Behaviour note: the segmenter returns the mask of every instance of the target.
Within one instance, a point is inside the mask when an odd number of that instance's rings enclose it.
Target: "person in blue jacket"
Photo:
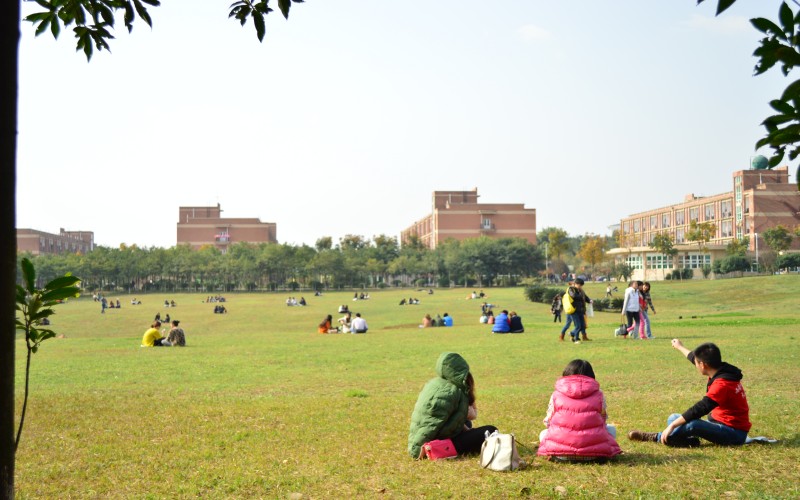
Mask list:
[[[452,317],[446,312],[445,311],[443,318],[443,322],[445,327],[452,327],[454,323]]]
[[[497,315],[495,319],[495,323],[492,330],[492,333],[497,333],[504,334],[510,332],[510,322],[507,310],[503,310],[500,314]]]

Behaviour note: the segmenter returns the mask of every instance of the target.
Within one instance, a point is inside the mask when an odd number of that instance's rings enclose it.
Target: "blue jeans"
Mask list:
[[[573,322],[572,315],[567,315],[567,319],[565,324],[561,331],[561,335],[564,335],[569,328],[572,322]]]
[[[747,432],[735,429],[720,423],[701,419],[697,419],[682,425],[673,430],[668,439],[667,444],[675,446],[685,445],[688,438],[702,438],[713,443],[721,445],[743,445],[747,437]],[[667,420],[668,425],[681,416],[680,414],[672,414]],[[662,432],[659,432],[657,438],[660,442]]]
[[[570,333],[573,341],[580,340],[581,331],[585,332],[585,328],[583,320],[583,314],[570,314],[569,317],[575,325],[574,329]]]
[[[646,330],[646,334],[648,338],[652,338],[652,334],[650,324],[649,318],[647,312],[647,311],[642,310],[644,311],[641,311],[645,325]]]

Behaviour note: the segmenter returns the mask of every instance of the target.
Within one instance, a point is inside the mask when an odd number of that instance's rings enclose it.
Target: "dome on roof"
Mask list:
[[[769,162],[767,158],[762,155],[758,155],[753,157],[751,161],[751,168],[757,170],[764,170],[769,168]]]

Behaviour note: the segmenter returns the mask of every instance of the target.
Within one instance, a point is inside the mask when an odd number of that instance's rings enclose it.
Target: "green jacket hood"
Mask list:
[[[451,352],[445,352],[440,355],[437,361],[436,367],[436,371],[439,376],[452,383],[461,389],[466,388],[466,380],[470,370],[467,362],[461,355]]]

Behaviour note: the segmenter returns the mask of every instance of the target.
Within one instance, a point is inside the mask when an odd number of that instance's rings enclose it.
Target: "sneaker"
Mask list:
[[[657,442],[658,433],[652,432],[646,432],[635,430],[628,432],[628,438],[634,441]]]

